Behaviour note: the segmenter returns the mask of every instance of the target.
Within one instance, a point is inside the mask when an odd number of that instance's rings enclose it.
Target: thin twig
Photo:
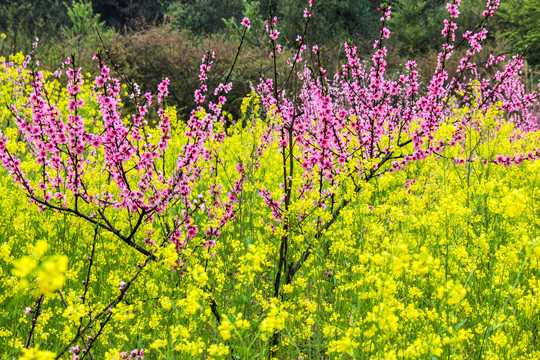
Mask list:
[[[27,340],[25,346],[27,348],[29,348],[32,337],[34,334],[37,321],[38,318],[41,313],[40,311],[44,300],[44,295],[41,295],[36,301],[34,308],[35,317],[33,317],[32,322],[32,326]]]

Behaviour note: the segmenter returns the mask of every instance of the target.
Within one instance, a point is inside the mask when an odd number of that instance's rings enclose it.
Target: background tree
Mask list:
[[[123,32],[136,30],[142,27],[146,27],[162,23],[165,8],[167,4],[172,1],[154,0],[144,0],[140,1],[126,0],[92,0],[93,9],[96,13],[100,14],[102,18],[108,26]]]
[[[0,3],[0,32],[5,33],[7,37],[2,47],[0,55],[4,56],[11,53],[21,52],[29,52],[37,36],[40,40],[39,55],[43,59],[52,51],[52,47],[58,39],[57,33],[59,27],[68,23],[68,19],[66,9],[61,1],[57,0],[38,0],[34,1],[28,0],[5,0]]]
[[[94,13],[91,2],[81,1],[75,1],[71,6],[67,7],[67,14],[71,22],[70,26],[62,26],[62,31],[63,35],[70,40],[79,40],[93,33],[96,29],[102,31],[105,23],[100,21],[100,15]]]
[[[427,52],[440,46],[444,39],[442,37],[440,33],[440,25],[446,13],[443,5],[446,1],[442,0],[431,1],[425,0],[397,0],[392,2],[393,10],[393,15],[390,21],[391,30],[397,34],[397,39],[400,43],[398,54],[403,57],[410,57]]]
[[[513,52],[520,52],[526,50],[525,57],[528,61],[529,65],[538,70],[540,63],[540,3],[536,0],[509,0],[502,3],[499,15],[499,21],[504,26],[499,35],[501,39],[506,39]]]
[[[216,33],[225,29],[225,22],[221,19],[228,19],[232,17],[241,15],[243,7],[241,1],[235,0],[223,1],[201,0],[187,0],[185,1],[171,1],[167,7],[166,13],[174,27],[188,30],[197,34],[205,33],[207,34]]]

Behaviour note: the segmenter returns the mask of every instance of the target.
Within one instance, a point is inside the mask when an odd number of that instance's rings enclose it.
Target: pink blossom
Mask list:
[[[278,36],[279,36],[280,32],[275,29],[270,31],[270,35],[269,35],[271,40],[273,41],[277,40]]]
[[[455,4],[447,3],[446,8],[452,18],[458,18],[460,13],[459,10],[459,5]]]

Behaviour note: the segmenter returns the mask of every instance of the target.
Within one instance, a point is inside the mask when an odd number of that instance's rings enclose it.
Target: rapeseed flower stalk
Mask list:
[[[56,355],[52,352],[39,350],[38,346],[37,348],[25,349],[23,349],[23,355],[18,359],[25,360],[54,360]]]

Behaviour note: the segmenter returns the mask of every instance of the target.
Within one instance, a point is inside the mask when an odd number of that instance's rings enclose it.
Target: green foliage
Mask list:
[[[507,40],[513,51],[518,52],[526,50],[525,56],[531,66],[538,67],[540,64],[540,5],[538,0],[509,0],[502,3],[499,15],[500,21],[505,28],[500,34],[500,38]]]
[[[198,34],[204,33],[209,34],[221,31],[225,28],[225,24],[222,19],[229,19],[232,17],[237,16],[242,13],[243,6],[242,2],[238,0],[232,1],[195,0],[194,0],[190,0],[183,2],[174,2],[169,5],[167,12],[171,18],[171,22],[177,29],[186,29]]]
[[[69,21],[66,15],[65,10],[62,4],[59,0],[4,0],[0,2],[0,32],[4,33],[8,36],[1,49],[0,55],[6,55],[20,51],[29,52],[36,37],[40,38],[40,48],[38,49],[42,54],[46,54],[51,51],[58,39],[57,34],[58,28]]]
[[[377,11],[379,0],[329,0],[322,2],[316,2],[314,14],[311,20],[311,30],[307,33],[311,43],[322,45],[331,45],[349,40],[357,42],[365,41],[370,42],[374,40],[378,33],[378,27],[379,15]],[[277,13],[280,30],[286,40],[293,42],[301,32],[303,27],[302,15],[304,9],[307,5],[307,1],[299,0],[291,0],[278,2]]]
[[[260,1],[246,0],[242,0],[243,9],[241,13],[241,18],[246,17],[250,19],[250,30],[246,35],[247,45],[261,45],[265,40],[262,35],[262,33],[264,28],[265,18],[261,12],[261,8]],[[226,34],[234,37],[238,37],[238,35],[243,29],[236,17],[233,16],[227,19],[223,18],[222,21],[224,22]]]
[[[100,14],[94,14],[92,7],[92,3],[86,1],[80,0],[74,2],[69,7],[66,3],[67,10],[67,14],[72,24],[70,27],[64,26],[62,28],[62,34],[71,40],[76,39],[80,39],[85,37],[93,32],[95,28],[100,31],[103,29],[104,23],[100,21]]]
[[[417,54],[426,52],[431,49],[438,47],[444,40],[441,34],[442,21],[446,13],[444,6],[444,2],[439,0],[435,1],[421,0],[397,0],[392,2],[393,9],[392,16],[390,20],[390,30],[397,34],[397,38],[401,44],[399,54],[404,57],[410,57]]]
[[[95,12],[100,14],[102,19],[108,27],[114,28],[118,31],[135,31],[141,28],[162,23],[164,12],[171,1],[154,0],[136,1],[131,1],[125,0],[121,1],[115,0],[91,0]]]

